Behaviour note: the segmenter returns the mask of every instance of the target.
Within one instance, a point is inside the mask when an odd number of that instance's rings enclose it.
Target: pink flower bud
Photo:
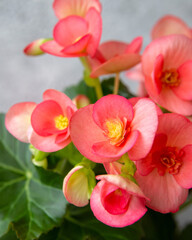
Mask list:
[[[44,50],[43,52],[40,47],[43,43],[50,41],[52,39],[45,39],[41,38],[41,39],[36,40],[31,43],[25,47],[24,52],[27,55],[31,56],[35,56],[39,55],[44,54]]]
[[[93,189],[94,188],[96,183],[95,178],[93,171],[82,166],[76,166],[68,173],[64,180],[63,187],[63,192],[68,202],[79,207],[82,207],[87,205],[91,194]]]
[[[90,101],[88,97],[84,95],[77,95],[73,100],[72,98],[73,103],[77,106],[78,109],[86,106],[90,104]]]

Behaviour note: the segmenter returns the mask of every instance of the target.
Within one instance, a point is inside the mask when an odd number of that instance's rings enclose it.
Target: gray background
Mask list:
[[[33,101],[37,102],[41,101],[41,97],[44,90],[50,88],[61,90],[66,86],[77,83],[82,76],[82,68],[79,60],[70,58],[60,58],[49,55],[45,55],[37,57],[26,57],[22,51],[26,45],[36,39],[44,37],[52,37],[52,30],[57,21],[52,8],[52,4],[53,0],[0,0],[0,112],[6,112],[10,106],[17,102],[28,101]],[[144,48],[150,41],[150,31],[155,22],[161,17],[166,14],[173,14],[178,16],[184,20],[190,26],[192,26],[192,0],[100,0],[103,7],[102,13],[103,23],[103,30],[101,42],[108,40],[121,40],[129,43],[135,37],[140,36],[144,36]],[[176,214],[181,227],[192,220],[192,208]],[[136,84],[130,82],[123,76],[124,82],[128,83],[135,92],[136,90]]]

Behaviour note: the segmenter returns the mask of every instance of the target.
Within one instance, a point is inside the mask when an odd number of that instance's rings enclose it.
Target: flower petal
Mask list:
[[[31,115],[33,111],[36,106],[36,103],[32,102],[22,102],[24,103],[19,103],[12,106],[8,111],[5,118],[5,125],[7,129],[14,137],[23,142],[29,143],[28,131],[31,125]]]

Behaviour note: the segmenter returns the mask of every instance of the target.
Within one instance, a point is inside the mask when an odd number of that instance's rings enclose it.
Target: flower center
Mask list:
[[[183,161],[182,160],[183,155],[184,157],[184,152],[183,150],[179,150],[175,147],[166,147],[159,153],[155,153],[157,154],[153,157],[156,157],[156,166],[160,175],[164,175],[165,172],[167,172],[173,175],[178,174]]]
[[[161,78],[160,76],[161,81],[165,87],[166,86],[173,87],[177,87],[180,83],[179,75],[176,69],[169,69],[171,70],[166,70],[163,72],[162,73]]]
[[[106,128],[104,132],[104,135],[109,139],[111,144],[114,145],[118,146],[123,142],[126,131],[125,132],[125,127],[127,120],[125,120],[123,124],[119,119],[113,119],[111,120],[107,120],[105,123]]]
[[[54,119],[55,121],[55,127],[60,130],[63,130],[68,127],[69,123],[68,118],[63,116],[64,115],[60,115],[58,116]]]

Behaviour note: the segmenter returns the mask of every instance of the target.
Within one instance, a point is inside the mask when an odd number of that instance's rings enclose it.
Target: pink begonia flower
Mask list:
[[[73,99],[72,100],[72,101],[76,106],[78,109],[86,106],[90,104],[90,100],[89,99],[86,95],[80,94],[78,95]]]
[[[46,42],[50,41],[52,39],[46,39],[40,38],[42,39],[38,39],[27,45],[24,50],[23,50],[25,54],[31,56],[35,56],[40,55],[45,53],[40,49],[40,47],[41,45]]]
[[[100,221],[112,227],[124,227],[132,224],[137,221],[145,214],[147,210],[145,206],[146,198],[145,196],[137,184],[127,179],[126,179],[119,175],[113,175],[110,174],[106,175],[101,175],[96,177],[97,180],[101,180],[96,186],[93,191],[91,196],[90,203],[91,209],[96,218]]]
[[[95,104],[92,104],[78,110],[73,116],[70,123],[71,138],[74,144],[81,153],[87,158],[95,162],[101,162],[101,163],[114,161],[119,159],[124,153],[128,152],[131,159],[136,159],[140,156],[145,156],[151,148],[156,130],[158,121],[156,107],[152,101],[148,99],[140,99],[134,106],[124,97],[116,95],[107,95],[98,100]]]
[[[174,212],[178,211],[180,205],[184,203],[188,194],[188,189],[192,187],[192,138],[192,123],[186,118],[180,115],[173,113],[166,114],[159,115],[159,124],[154,142],[150,152],[146,157],[136,162],[138,172],[136,174],[136,180],[146,196],[151,200],[147,202],[147,206],[155,210],[163,213]]]
[[[99,1],[100,0],[54,0],[53,6],[53,10],[54,10],[56,16],[60,19],[64,18],[71,15],[77,15],[83,17],[85,17],[89,9],[93,7],[94,8],[100,13],[101,11],[101,5]]]
[[[48,42],[41,45],[41,48],[44,52],[61,57],[79,57],[88,55],[93,56],[97,48],[101,37],[102,27],[102,21],[100,13],[94,8],[90,8],[86,14],[85,18],[75,15],[69,16],[60,20],[54,28],[53,32],[53,36],[54,40]]]
[[[157,103],[170,111],[178,113],[185,115],[191,115],[192,113],[192,48],[192,40],[182,35],[172,35],[164,37],[155,40],[150,44],[148,46],[145,50],[142,57],[142,64],[143,72],[145,76],[145,85],[148,93],[151,98]]]
[[[88,60],[92,70],[90,76],[94,78],[95,78],[101,75],[109,74],[114,73],[118,73],[125,70],[130,68],[140,62],[140,56],[139,52],[141,48],[142,43],[142,39],[141,37],[137,37],[129,44],[123,42],[115,41],[111,41],[103,43],[99,46],[94,57],[95,58],[88,58]]]
[[[96,183],[94,174],[92,170],[90,169],[85,168],[82,166],[76,166],[70,171],[64,179],[63,186],[63,192],[65,197],[68,202],[76,206],[81,207],[85,206],[88,204],[92,191],[95,186]]]
[[[160,19],[159,20],[154,26],[151,33],[151,37],[153,40],[160,37],[169,35],[174,34],[179,34],[184,35],[190,38],[192,38],[192,29],[188,27],[186,23],[183,20],[176,16],[170,15],[166,15]]]
[[[11,134],[21,141],[31,143],[33,146],[41,151],[47,152],[51,152],[59,150],[63,148],[71,142],[69,129],[68,125],[73,114],[76,110],[76,106],[72,102],[65,94],[55,90],[49,89],[44,92],[43,97],[43,102],[38,104],[27,102],[15,104],[15,105],[11,107],[6,115],[5,122],[6,127]]]

